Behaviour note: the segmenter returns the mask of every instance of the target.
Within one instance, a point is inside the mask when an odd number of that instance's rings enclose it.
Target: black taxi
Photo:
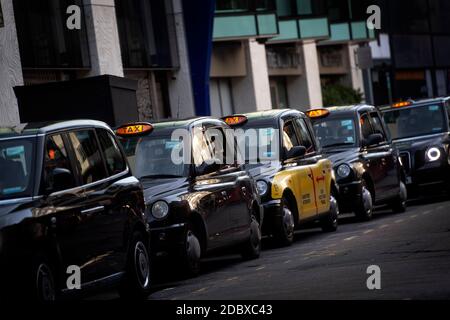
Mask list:
[[[400,151],[400,157],[406,172],[406,182],[409,190],[415,193],[421,189],[435,185],[443,187],[450,193],[450,154],[449,150],[450,142],[450,97],[445,98],[441,98],[417,101],[407,101],[401,102],[388,106],[384,106],[379,108],[382,114],[394,145]]]
[[[145,198],[148,208],[148,216],[152,238],[152,252],[157,257],[164,256],[179,263],[180,271],[188,275],[196,275],[199,271],[201,257],[212,251],[227,247],[236,247],[243,257],[250,259],[259,257],[261,236],[260,226],[263,216],[255,183],[236,161],[234,138],[229,136],[230,128],[222,121],[206,118],[169,121],[150,124],[146,123],[127,124],[116,130],[135,174],[143,184]]]
[[[302,112],[291,109],[284,110],[271,110],[241,115],[234,115],[223,118],[225,122],[234,128],[245,166],[248,171],[257,182],[257,189],[261,197],[264,208],[264,216],[263,233],[272,236],[279,245],[289,245],[293,243],[295,229],[299,227],[319,223],[323,230],[329,232],[336,230],[339,212],[339,208],[336,198],[338,192],[331,161],[323,156],[314,136],[310,121]]]
[[[407,195],[404,172],[396,150],[392,146],[387,134],[379,112],[375,107],[366,105],[346,106],[307,110],[307,114],[312,120],[315,133],[324,152],[333,163],[339,188],[340,207],[342,212],[354,212],[357,217],[362,220],[368,220],[372,218],[374,205],[390,205],[395,212],[404,212],[406,208]]]
[[[0,128],[0,288],[2,299],[30,299],[44,301],[57,299],[105,284],[109,286],[113,283],[119,284],[121,294],[130,297],[147,295],[150,284],[149,236],[141,183],[131,173],[124,154],[121,150],[113,132],[106,124],[97,121],[82,120],[56,123],[28,124]]]

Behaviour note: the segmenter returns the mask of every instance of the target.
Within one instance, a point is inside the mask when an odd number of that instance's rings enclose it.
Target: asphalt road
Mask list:
[[[318,229],[305,230],[297,233],[295,242],[291,247],[281,248],[272,248],[266,238],[260,260],[242,261],[239,256],[231,255],[204,260],[202,273],[198,278],[183,280],[168,279],[166,283],[158,284],[149,299],[187,300],[230,299],[284,300],[299,299],[450,299],[450,202],[447,197],[412,201],[406,213],[394,214],[389,210],[379,210],[372,221],[364,223],[357,222],[352,216],[341,216],[338,232],[328,234],[323,233]],[[378,265],[381,270],[381,290],[368,290],[366,283],[368,277],[367,268],[371,265]],[[96,298],[114,298],[111,293]]]

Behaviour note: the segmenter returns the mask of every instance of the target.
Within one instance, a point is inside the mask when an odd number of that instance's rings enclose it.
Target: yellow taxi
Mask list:
[[[331,161],[323,156],[314,134],[310,120],[300,111],[289,109],[287,110],[272,110],[224,117],[223,120],[234,129],[237,142],[243,156],[243,165],[250,174],[257,182],[257,187],[264,209],[263,233],[271,236],[281,245],[291,245],[294,238],[294,230],[302,226],[318,225],[326,232],[337,231],[339,210],[338,199],[338,189]]]

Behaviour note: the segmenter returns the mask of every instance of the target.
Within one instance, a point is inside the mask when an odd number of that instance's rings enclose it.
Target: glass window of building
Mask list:
[[[169,31],[174,29],[174,21],[170,13],[172,9],[168,1],[160,0],[115,0],[121,47],[124,68],[177,68],[178,60],[172,49],[169,40],[175,36]]]
[[[83,11],[81,13],[81,29],[69,30],[66,25],[68,15],[66,13],[67,8],[72,5],[77,5],[83,9],[83,4],[82,0],[13,0],[14,11],[22,64],[24,68],[57,68],[61,69],[68,68],[79,68],[81,69],[90,67],[90,61],[87,37]]]

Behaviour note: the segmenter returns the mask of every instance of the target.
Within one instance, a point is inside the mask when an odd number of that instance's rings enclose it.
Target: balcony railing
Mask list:
[[[214,40],[219,40],[236,39],[249,37],[264,38],[268,38],[276,36],[279,32],[278,27],[278,19],[275,12],[260,12],[256,13],[248,12],[238,13],[234,12],[233,14],[224,14],[216,15],[214,22],[214,29],[213,36]]]

